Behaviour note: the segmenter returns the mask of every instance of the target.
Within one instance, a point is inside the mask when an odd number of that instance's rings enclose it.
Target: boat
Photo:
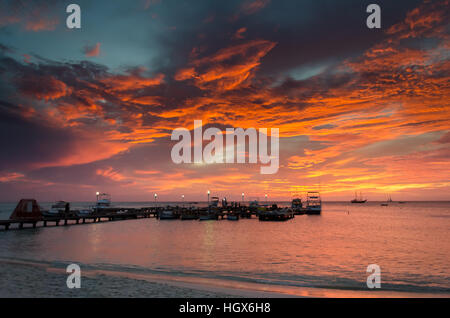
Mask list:
[[[291,203],[291,208],[294,212],[296,214],[303,214],[306,212],[306,208],[303,208],[302,200],[299,198],[294,198]]]
[[[197,211],[190,209],[186,209],[182,210],[180,218],[182,220],[194,220],[199,218]]]
[[[306,214],[320,214],[321,212],[321,198],[319,192],[308,192],[307,195],[306,210]]]
[[[227,220],[234,221],[240,220],[239,219],[239,214],[227,214]]]
[[[209,204],[210,207],[218,207],[219,203],[219,198],[217,197],[213,197],[212,196],[211,201]]]
[[[389,203],[393,202],[393,201],[390,195],[389,196],[389,197],[385,203],[381,203],[381,206],[388,206],[389,204]]]
[[[278,208],[276,204],[273,204],[271,208],[265,211],[258,214],[258,217],[260,221],[286,221],[290,219],[294,218],[294,212],[289,208]]]
[[[407,202],[403,201],[400,201],[397,203],[401,204],[405,204]]]
[[[361,192],[360,191],[360,195],[358,198],[357,193],[355,190],[355,197],[352,201],[351,199],[351,203],[366,203],[367,201],[367,199],[363,199]]]
[[[70,211],[70,203],[63,201],[58,201],[52,205],[50,209],[50,210],[42,212],[43,216],[48,217],[56,217],[63,216],[69,213]]]
[[[95,207],[94,205],[94,210],[97,211],[111,208],[111,197],[109,194],[105,193],[98,193],[97,196],[97,201]]]
[[[173,210],[167,209],[160,211],[158,216],[160,220],[168,220],[177,219],[178,217],[179,216],[175,214]]]

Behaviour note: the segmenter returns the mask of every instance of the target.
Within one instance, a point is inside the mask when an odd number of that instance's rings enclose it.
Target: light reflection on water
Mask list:
[[[219,278],[231,281],[244,281],[270,283],[286,285],[351,289],[366,289],[367,265],[374,263],[381,267],[383,289],[407,291],[450,293],[450,247],[449,240],[450,218],[450,204],[446,202],[393,204],[385,208],[375,202],[362,205],[352,205],[348,203],[324,203],[322,216],[299,216],[287,222],[260,222],[256,219],[233,221],[191,221],[146,219],[64,227],[42,228],[32,230],[0,232],[0,257],[38,261],[78,262],[94,268],[110,268],[116,271],[127,271],[160,273],[166,275],[181,275],[206,278]]]

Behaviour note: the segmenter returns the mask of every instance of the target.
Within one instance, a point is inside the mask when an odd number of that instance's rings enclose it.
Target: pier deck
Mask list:
[[[56,216],[49,216],[43,215],[32,217],[23,217],[27,214],[20,214],[18,218],[13,215],[9,220],[0,220],[0,230],[19,229],[25,229],[52,226],[67,226],[72,225],[125,220],[147,218],[154,217],[161,220],[170,219],[193,220],[215,220],[224,219],[237,220],[245,218],[252,218],[254,216],[261,221],[286,221],[295,217],[296,214],[309,214],[308,212],[288,209],[281,210],[277,209],[259,210],[252,207],[244,206],[230,206],[206,208],[208,207],[189,209],[177,206],[175,207],[158,207],[128,208],[110,208],[94,211],[93,213],[84,215],[77,211],[68,211],[68,213]],[[160,217],[163,211],[171,210],[170,217]]]
[[[96,223],[98,222],[113,221],[135,219],[156,217],[158,211],[154,207],[149,209],[129,209],[125,212],[109,211],[87,215],[78,215],[50,217],[28,218],[21,218],[4,220],[0,220],[0,226],[3,226],[3,230],[8,230],[15,226],[15,229],[34,228],[39,227],[46,227],[51,225],[56,226],[63,225],[65,226],[79,224]]]

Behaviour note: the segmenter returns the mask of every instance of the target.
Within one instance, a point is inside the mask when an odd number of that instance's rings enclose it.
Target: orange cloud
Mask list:
[[[31,31],[37,32],[40,31],[49,31],[54,30],[57,24],[58,24],[58,20],[48,20],[43,18],[39,18],[41,19],[27,21],[25,27],[26,30]]]
[[[95,57],[99,56],[100,52],[100,43],[97,43],[93,46],[85,46],[84,49],[84,53],[86,57]]]
[[[244,35],[243,34],[248,30],[244,27],[243,27],[239,29],[238,29],[233,36],[233,39],[243,39],[244,37]]]
[[[4,183],[18,180],[22,179],[24,176],[24,174],[15,172],[11,172],[13,173],[4,173],[0,174],[0,182],[4,182]]]
[[[216,89],[220,91],[232,90],[243,86],[246,81],[250,79],[259,65],[261,58],[265,56],[276,44],[272,42],[263,40],[256,40],[243,44],[234,46],[220,50],[213,55],[193,60],[190,67],[182,69],[176,74],[175,79],[180,80],[185,80],[193,78],[197,86],[203,89]],[[232,59],[238,59],[233,62]]]
[[[107,167],[106,169],[97,169],[96,172],[97,175],[102,176],[106,178],[110,179],[114,181],[121,181],[125,179],[126,177],[121,174],[117,171],[111,167]]]

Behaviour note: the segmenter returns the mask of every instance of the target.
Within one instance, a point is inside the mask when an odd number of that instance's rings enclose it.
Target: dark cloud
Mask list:
[[[49,126],[42,125],[31,118],[27,119],[12,112],[12,110],[17,110],[19,107],[0,100],[0,150],[0,170],[29,169],[34,165],[38,163],[57,161],[70,148],[76,137],[67,130]]]

